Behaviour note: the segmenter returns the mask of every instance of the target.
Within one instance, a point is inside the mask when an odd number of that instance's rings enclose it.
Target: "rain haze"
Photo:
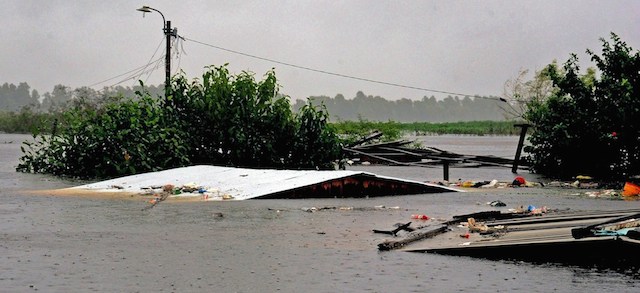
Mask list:
[[[258,78],[274,67],[282,92],[297,100],[320,95],[354,97],[358,91],[392,100],[402,98],[419,99],[425,96],[445,97],[439,91],[485,96],[502,94],[504,83],[523,69],[538,70],[555,60],[564,63],[572,52],[578,54],[582,69],[593,65],[584,51],[589,48],[599,54],[602,46],[599,39],[615,32],[636,51],[640,46],[640,1],[334,1],[124,1],[41,1],[5,0],[1,10],[0,83],[26,83],[41,93],[50,92],[57,83],[73,88],[88,86],[98,89],[111,85],[134,86],[139,79],[149,84],[161,84],[164,79],[164,40],[162,16],[154,12],[144,14],[136,9],[147,5],[161,11],[182,38],[173,48],[172,73],[183,71],[190,79],[199,77],[207,66],[229,64],[230,72],[252,71]],[[433,90],[429,91],[387,85],[358,79],[365,79]],[[145,72],[135,72],[147,65]]]

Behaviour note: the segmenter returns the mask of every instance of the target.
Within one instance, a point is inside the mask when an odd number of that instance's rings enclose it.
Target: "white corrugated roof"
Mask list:
[[[217,190],[219,194],[227,194],[233,196],[237,200],[251,199],[275,193],[320,183],[331,180],[366,174],[375,177],[440,188],[444,191],[460,191],[455,189],[428,183],[376,175],[371,173],[359,171],[331,171],[297,170],[254,169],[198,165],[128,176],[80,186],[71,188],[76,189],[83,189],[101,191],[121,191],[139,193],[144,188],[169,184],[176,186],[182,186],[188,184],[194,184],[209,190]]]

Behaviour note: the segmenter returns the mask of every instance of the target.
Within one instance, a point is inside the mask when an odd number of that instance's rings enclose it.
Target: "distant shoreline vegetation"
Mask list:
[[[58,113],[39,112],[33,111],[29,108],[25,108],[19,112],[7,111],[0,111],[0,133],[15,133],[22,134],[45,133],[51,133],[54,129],[55,120],[62,114]]]
[[[520,135],[520,128],[514,127],[515,121],[473,121],[432,123],[428,122],[417,122],[403,123],[391,121],[383,122],[379,122],[362,120],[360,121],[344,121],[331,123],[338,134],[350,138],[346,140],[354,140],[362,138],[376,130],[382,132],[385,140],[393,140],[398,139],[405,135],[440,135],[445,134],[468,135]]]
[[[429,97],[425,96],[417,101],[404,98],[396,100],[388,100],[379,96],[367,95],[360,91],[352,98],[346,98],[340,93],[333,98],[326,96],[310,96],[307,101],[299,100],[294,101],[292,106],[296,112],[309,102],[324,105],[333,121],[357,121],[361,120],[382,121],[392,121],[404,123],[419,122],[429,122],[433,123],[467,121],[502,121],[509,120],[505,116],[504,106],[508,105],[501,98],[492,96],[484,97],[479,96],[475,97],[465,96],[461,98],[457,96],[448,96],[443,99],[437,99],[433,96]]]
[[[376,130],[382,131],[387,139],[396,139],[404,135],[433,135],[450,134],[473,135],[519,135],[520,129],[513,126],[516,123],[512,121],[475,121],[434,123],[428,122],[417,122],[403,123],[391,121],[383,122],[360,120],[362,121],[343,121],[330,123],[336,130],[338,134],[345,135],[364,136]],[[50,133],[54,128],[54,122],[59,115],[53,113],[33,111],[27,108],[18,112],[8,111],[0,111],[0,133],[15,133],[30,134],[35,132],[40,133]]]

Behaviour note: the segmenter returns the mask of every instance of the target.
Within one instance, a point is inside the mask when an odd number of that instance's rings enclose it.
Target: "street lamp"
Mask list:
[[[171,37],[177,35],[177,30],[171,30],[171,21],[166,21],[166,20],[162,12],[158,10],[148,6],[144,6],[136,10],[143,12],[143,18],[145,13],[149,13],[153,11],[158,12],[162,16],[164,28],[163,29],[165,35],[166,41],[165,71],[165,98],[169,97],[170,91],[171,65],[171,53],[170,55],[171,47]]]

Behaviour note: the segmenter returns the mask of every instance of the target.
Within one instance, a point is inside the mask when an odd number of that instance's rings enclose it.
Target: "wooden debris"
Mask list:
[[[358,144],[353,144],[348,147],[343,148],[343,151],[351,155],[359,157],[361,161],[371,161],[377,163],[383,163],[395,165],[410,165],[426,167],[436,165],[449,164],[453,167],[480,167],[489,166],[506,167],[511,168],[514,164],[514,160],[500,157],[484,155],[471,155],[459,154],[442,150],[434,147],[410,148],[406,146],[412,141],[402,140],[397,141],[373,144],[362,145],[362,141],[358,141]],[[526,165],[522,166],[525,162],[518,162],[522,167],[526,168]],[[366,137],[363,141],[367,142]]]
[[[408,237],[402,240],[396,241],[386,241],[382,243],[378,244],[378,249],[381,251],[387,251],[400,248],[413,242],[427,238],[430,238],[442,233],[447,232],[448,228],[445,224],[437,228],[425,231],[415,231],[411,233]]]
[[[393,237],[397,236],[397,234],[398,232],[403,230],[411,232],[415,230],[415,229],[409,227],[411,223],[412,222],[407,222],[409,223],[399,225],[396,229],[387,231],[385,230],[378,230],[374,229],[373,232],[376,233],[387,234],[395,236]]]
[[[594,235],[594,231],[597,227],[602,226],[609,224],[621,222],[629,220],[635,220],[640,218],[640,213],[635,213],[633,214],[615,218],[599,223],[584,227],[579,227],[571,229],[571,234],[574,239],[579,239],[592,236]]]
[[[357,146],[378,138],[382,136],[384,134],[381,132],[376,130],[364,138],[353,143],[348,146],[351,147]]]

